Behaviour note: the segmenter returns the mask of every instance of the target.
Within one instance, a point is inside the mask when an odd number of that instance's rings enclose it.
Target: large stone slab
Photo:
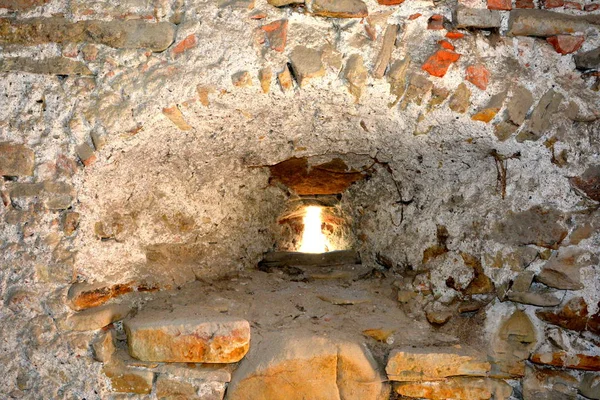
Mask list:
[[[485,356],[471,350],[451,347],[433,347],[429,348],[415,348],[397,349],[392,351],[389,357],[386,370],[389,379],[393,381],[428,381],[441,380],[453,376],[486,376],[491,367]]]
[[[508,30],[508,35],[513,36],[526,36],[547,37],[562,34],[572,34],[576,32],[583,32],[593,24],[600,23],[600,16],[576,16],[544,10],[534,9],[520,9],[511,11],[510,16]]]
[[[577,369],[591,371],[600,371],[600,356],[595,355],[577,354],[569,353],[562,351],[560,352],[538,353],[532,354],[530,361],[537,364],[562,368]]]
[[[139,20],[119,20],[107,21],[91,20],[72,22],[62,17],[51,17],[49,18],[34,18],[19,20],[7,19],[0,19],[0,44],[18,44],[28,46],[49,43],[79,43],[83,42],[101,44],[116,48],[146,48],[157,52],[165,50],[173,43],[175,34],[175,25],[168,22],[149,23]]]
[[[377,368],[374,360],[366,348],[356,343],[335,340],[298,333],[278,335],[264,339],[242,362],[234,374],[227,392],[227,400],[275,400],[279,399],[294,400],[310,399],[315,400],[381,400],[389,398],[389,389]]]
[[[321,253],[281,252],[272,252],[266,253],[263,259],[259,264],[259,269],[264,270],[287,266],[318,266],[322,267],[349,264],[360,264],[361,260],[359,254],[355,251],[349,250],[336,251]]]
[[[237,362],[243,358],[249,349],[250,339],[250,327],[248,321],[238,318],[220,315],[208,316],[202,315],[201,311],[188,308],[180,308],[170,312],[153,310],[143,311],[132,319],[124,322],[125,330],[127,334],[129,352],[132,357],[145,361],[170,362],[229,363]]]
[[[0,61],[0,72],[12,72],[17,71],[37,74],[54,75],[78,75],[87,76],[94,75],[92,71],[83,63],[62,57],[53,57],[42,59],[35,59],[24,57],[17,57],[13,58],[6,58]]]

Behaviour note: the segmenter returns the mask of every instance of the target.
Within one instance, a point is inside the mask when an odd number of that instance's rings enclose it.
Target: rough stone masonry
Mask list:
[[[0,385],[1,399],[395,399],[600,399],[600,4],[591,0],[72,0],[0,0]],[[361,257],[334,267],[288,266],[257,269],[265,253],[293,248],[299,227],[291,210],[307,198],[328,208],[324,229]],[[302,167],[274,174],[273,167],[284,163]]]

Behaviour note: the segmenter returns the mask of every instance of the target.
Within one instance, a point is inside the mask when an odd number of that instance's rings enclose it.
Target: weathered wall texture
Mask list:
[[[286,208],[288,189],[269,180],[269,167],[292,157],[329,156],[366,159],[365,179],[352,184],[340,200],[364,263],[405,276],[421,277],[399,290],[420,290],[419,279],[432,288],[431,311],[442,313],[466,295],[498,294],[485,308],[485,328],[491,341],[503,317],[520,308],[530,317],[540,338],[559,325],[564,349],[598,355],[598,328],[558,318],[540,304],[562,307],[568,302],[585,302],[588,316],[598,315],[600,296],[598,191],[600,142],[599,53],[600,12],[595,2],[516,2],[514,6],[533,11],[512,10],[512,2],[478,2],[435,2],[411,0],[392,6],[366,0],[367,18],[361,1],[340,2],[355,19],[318,11],[320,1],[280,9],[262,0],[0,1],[0,189],[0,291],[4,303],[0,309],[0,398],[106,398],[110,390],[88,346],[95,333],[70,333],[64,322],[70,314],[63,298],[72,282],[130,284],[134,287],[172,289],[192,281],[255,267],[263,252],[277,248],[277,221]],[[578,330],[586,343],[571,347]]]

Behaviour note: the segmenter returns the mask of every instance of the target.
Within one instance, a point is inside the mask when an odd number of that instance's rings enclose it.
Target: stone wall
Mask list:
[[[295,191],[272,179],[271,167],[291,158],[364,160],[358,168],[365,175],[343,192],[339,206],[352,226],[352,242],[367,267],[397,279],[398,308],[458,336],[465,317],[482,330],[479,342],[490,346],[492,378],[510,376],[514,398],[600,398],[597,387],[598,371],[600,286],[598,221],[600,130],[600,9],[594,1],[408,1],[142,0],[112,1],[0,0],[0,196],[0,290],[3,302],[0,329],[0,393],[2,398],[106,398],[114,395],[109,373],[93,360],[90,344],[98,340],[99,330],[78,332],[70,321],[76,311],[106,302],[140,309],[156,290],[176,290],[189,282],[220,278],[253,269],[266,251],[277,249],[279,221]],[[73,293],[84,287],[94,301],[73,307]],[[404,383],[395,388],[401,395],[420,397],[419,389]],[[106,325],[123,317],[123,310],[110,310]],[[592,368],[564,355],[590,357]],[[227,378],[218,378],[215,391],[222,394]],[[149,382],[154,397],[160,382]]]

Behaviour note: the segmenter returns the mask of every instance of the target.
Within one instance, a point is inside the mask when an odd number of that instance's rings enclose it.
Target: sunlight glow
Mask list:
[[[303,219],[304,227],[302,238],[302,242],[299,251],[307,253],[322,253],[326,251],[327,245],[327,240],[321,229],[322,222],[321,215],[321,208],[316,206],[310,206],[306,208],[306,213]]]

